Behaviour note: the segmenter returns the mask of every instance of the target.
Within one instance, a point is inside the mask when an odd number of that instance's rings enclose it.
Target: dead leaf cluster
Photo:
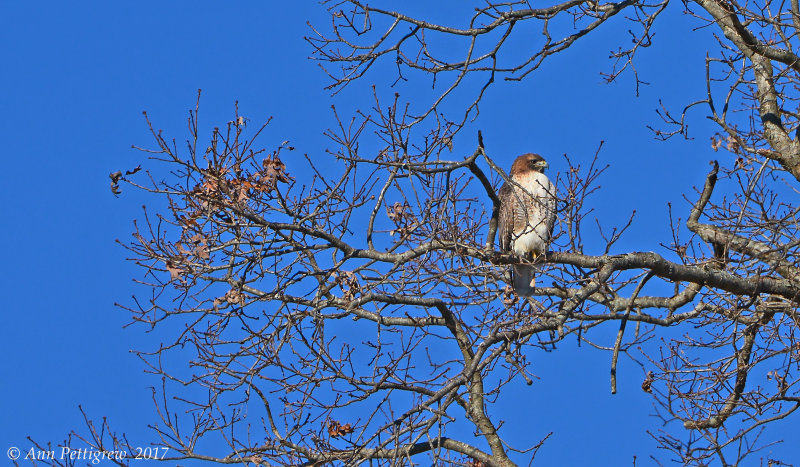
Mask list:
[[[336,282],[343,291],[343,299],[349,301],[353,301],[360,291],[360,289],[356,275],[350,271],[341,271],[336,274]]]
[[[729,135],[724,135],[717,133],[711,137],[711,145],[712,149],[716,152],[724,143],[728,151],[738,154],[740,149],[739,143],[733,136]]]
[[[188,243],[192,245],[188,250],[181,241],[177,243],[177,248],[180,253],[185,256],[193,255],[202,260],[208,260],[210,257],[207,239],[198,233],[188,238]]]
[[[110,187],[112,192],[115,196],[119,196],[121,194],[121,190],[119,186],[119,182],[124,179],[123,175],[121,171],[116,171],[108,175],[111,181]],[[127,170],[124,175],[132,175],[136,173],[142,169],[141,165],[138,165],[137,167],[131,170]]]
[[[512,285],[506,285],[503,290],[502,300],[505,306],[510,307],[514,305],[518,302],[518,298],[513,289]]]
[[[328,434],[332,437],[341,437],[353,433],[354,430],[349,422],[343,425],[337,421],[333,420],[329,422],[328,430]]]
[[[229,303],[233,305],[241,305],[245,304],[246,300],[246,296],[242,291],[235,289],[230,289],[221,297],[214,298],[213,306],[216,311],[219,306],[225,303]]]
[[[395,224],[397,228],[389,231],[390,235],[398,234],[402,237],[405,237],[415,230],[418,225],[416,218],[407,203],[396,202],[387,207],[387,215]]]
[[[224,203],[226,198],[235,203],[246,202],[258,193],[267,194],[277,190],[278,182],[288,183],[294,179],[286,172],[286,167],[276,154],[265,158],[262,162],[261,168],[255,172],[249,174],[239,169],[234,170],[233,177],[227,178],[230,171],[227,167],[211,168],[204,171],[204,181],[194,187],[193,193],[197,194],[206,200],[219,201]]]
[[[644,392],[651,393],[652,391],[651,387],[653,382],[654,382],[654,374],[652,371],[648,371],[648,372],[645,379],[642,384],[641,387]]]

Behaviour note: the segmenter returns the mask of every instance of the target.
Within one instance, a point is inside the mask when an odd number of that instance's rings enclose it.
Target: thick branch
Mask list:
[[[694,0],[703,8],[710,13],[727,38],[752,62],[758,92],[756,96],[765,137],[775,152],[770,154],[799,181],[800,179],[800,142],[791,140],[782,123],[782,112],[778,102],[778,96],[775,86],[771,60],[780,61],[800,73],[800,59],[795,55],[787,51],[782,51],[762,44],[739,20],[736,14],[727,3],[717,0]]]
[[[699,219],[710,199],[717,180],[718,165],[717,161],[713,161],[713,168],[708,175],[702,192],[698,201],[693,207],[687,220],[687,228],[697,234],[705,241],[712,244],[723,245],[736,252],[755,258],[772,266],[779,275],[794,282],[800,280],[800,271],[789,262],[780,256],[775,250],[760,242],[740,236],[716,226],[700,223]]]

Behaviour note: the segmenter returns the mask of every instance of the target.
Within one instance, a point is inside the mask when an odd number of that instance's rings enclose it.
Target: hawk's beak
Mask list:
[[[537,161],[535,165],[539,168],[543,170],[549,167],[548,163],[545,161]]]

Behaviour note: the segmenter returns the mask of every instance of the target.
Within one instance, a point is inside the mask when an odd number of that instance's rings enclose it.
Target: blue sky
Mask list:
[[[146,197],[127,188],[119,199],[110,195],[108,173],[140,164],[143,156],[130,146],[152,144],[141,113],[146,110],[157,126],[180,141],[186,136],[185,121],[199,88],[203,89],[201,120],[207,128],[229,121],[236,99],[243,115],[257,122],[275,116],[263,142],[269,146],[286,140],[324,165],[323,150],[330,145],[321,133],[332,124],[331,103],[346,109],[370,106],[368,85],[373,81],[386,91],[393,78],[374,74],[334,97],[322,88],[330,82],[309,57],[306,22],[327,24],[327,12],[316,3],[270,2],[4,2],[0,2],[0,122],[5,142],[0,184],[4,220],[0,235],[4,251],[5,337],[0,341],[2,384],[0,447],[30,448],[26,436],[55,443],[83,424],[79,404],[94,418],[107,416],[118,430],[146,437],[146,424],[155,420],[148,387],[158,384],[128,350],[158,344],[160,337],[135,326],[123,329],[130,317],[113,303],[127,303],[138,290],[130,280],[140,274],[114,239],[128,240]],[[655,45],[642,51],[638,65],[643,80],[650,82],[636,99],[630,75],[611,85],[604,85],[598,72],[608,70],[607,54],[627,32],[600,30],[596,37],[553,59],[523,83],[499,83],[489,91],[473,128],[482,128],[489,153],[507,167],[518,153],[533,151],[546,155],[554,172],[565,168],[561,155],[588,162],[602,139],[606,142],[600,158],[612,166],[601,180],[603,190],[596,198],[598,214],[615,226],[637,209],[637,221],[619,249],[648,251],[669,240],[666,202],[685,208],[680,194],[703,182],[708,160],[721,155],[711,152],[708,140],[715,130],[698,114],[692,127],[693,141],[656,142],[644,125],[657,123],[658,98],[677,112],[686,103],[704,97],[703,62],[709,31],[691,32],[694,24],[674,7],[657,23]],[[508,419],[529,420],[530,432],[515,432],[511,438],[537,440],[552,430],[556,433],[540,452],[542,465],[627,465],[636,454],[643,466],[656,449],[644,430],[657,428],[649,396],[640,391],[641,369],[627,361],[620,363],[618,396],[608,392],[609,355],[576,348],[574,342],[564,341],[557,352],[536,354],[533,370],[541,378],[530,388],[518,387],[498,406],[509,408]],[[476,143],[474,133],[464,131],[453,156],[472,154]],[[412,98],[426,83],[407,83],[399,90]],[[448,3],[419,2],[445,18]],[[800,455],[798,448],[785,445],[774,448],[776,453]],[[791,419],[781,426],[796,432],[799,423]]]

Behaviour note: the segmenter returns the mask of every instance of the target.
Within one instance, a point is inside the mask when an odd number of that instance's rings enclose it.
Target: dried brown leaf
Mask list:
[[[140,165],[138,165],[138,166],[131,170],[127,170],[125,173],[125,175],[132,175],[142,170],[142,166]]]
[[[190,254],[190,251],[185,248],[182,243],[178,242],[176,246],[179,253],[183,255],[187,255]]]
[[[174,265],[172,262],[168,261],[166,264],[166,269],[170,274],[170,279],[173,280],[177,279],[183,272],[184,271],[180,268]]]
[[[502,300],[504,304],[508,307],[515,305],[518,301],[518,297],[514,292],[513,287],[509,285],[506,285],[503,290],[503,296]]]
[[[652,392],[651,386],[654,381],[654,375],[652,371],[648,371],[646,378],[642,384],[641,386],[643,391],[650,393]]]
[[[732,136],[728,135],[726,139],[727,147],[728,151],[738,154],[740,146],[738,141]]]
[[[121,195],[121,190],[119,186],[119,180],[122,179],[122,175],[121,171],[110,173],[108,177],[112,180],[110,185],[112,193],[116,196]]]
[[[234,304],[243,304],[245,300],[244,296],[239,290],[232,289],[227,292],[223,298],[228,302]]]
[[[202,242],[194,248],[194,252],[197,257],[206,260],[210,259],[210,256],[207,244],[204,242]]]
[[[715,136],[711,136],[711,146],[712,148],[715,152],[721,147],[722,141]]]

